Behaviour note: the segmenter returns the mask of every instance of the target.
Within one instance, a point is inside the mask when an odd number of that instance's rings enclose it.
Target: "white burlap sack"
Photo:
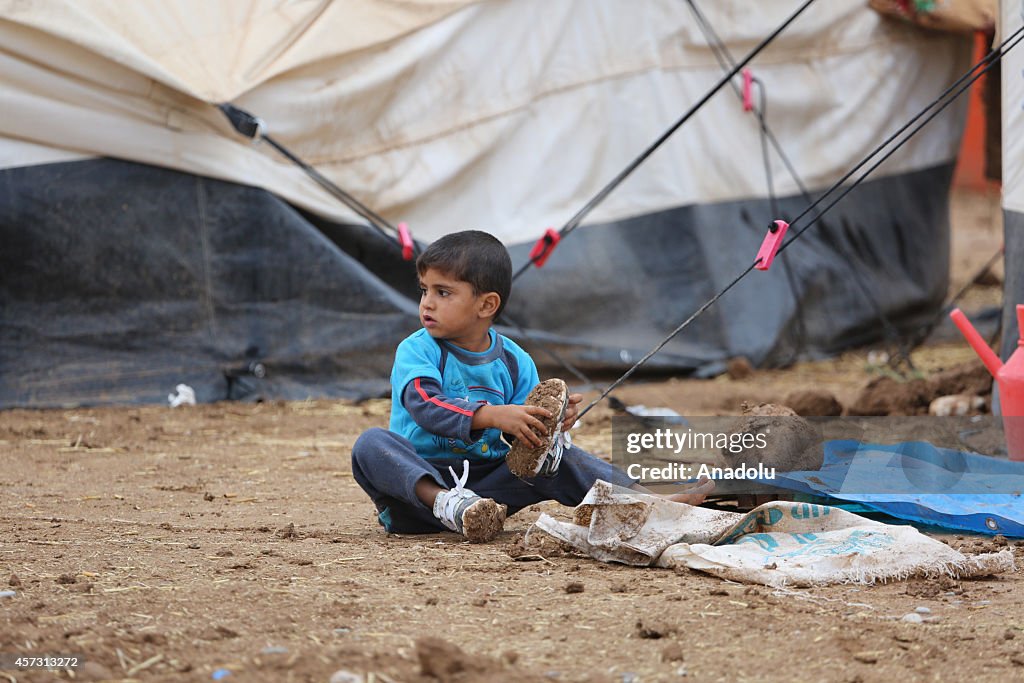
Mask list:
[[[1013,553],[1009,550],[970,557],[907,526],[886,525],[837,508],[804,503],[775,502],[762,505],[745,515],[704,509],[666,500],[597,481],[578,509],[577,520],[590,521],[587,526],[562,522],[542,514],[535,526],[597,560],[641,566],[686,567],[736,581],[774,586],[789,585],[802,586],[850,582],[865,583],[941,574],[957,577],[983,576],[1013,570]]]
[[[560,522],[543,513],[535,526],[597,560],[649,567],[671,545],[684,541],[691,543],[711,543],[734,525],[743,516],[736,513],[717,511],[671,502],[654,495],[645,494],[597,480],[577,509],[577,517],[590,515],[589,526],[582,526]]]

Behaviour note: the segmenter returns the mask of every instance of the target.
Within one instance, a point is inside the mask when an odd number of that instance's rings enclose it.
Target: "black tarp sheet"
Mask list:
[[[871,181],[856,188],[779,256],[769,270],[750,273],[648,363],[672,370],[698,368],[704,374],[720,373],[729,357],[745,355],[755,366],[783,366],[799,358],[821,357],[917,330],[933,318],[947,293],[949,264],[949,227],[948,196],[953,166],[948,165]],[[519,323],[572,338],[580,342],[573,356],[581,365],[622,370],[635,362],[752,263],[773,219],[793,220],[809,205],[807,199],[799,196],[778,199],[779,216],[773,215],[768,198],[689,206],[577,230],[555,251],[543,269],[529,271],[516,284],[508,313]],[[527,260],[530,244],[511,248],[515,267]],[[794,231],[807,224],[807,218],[794,225]]]
[[[193,386],[199,400],[383,396],[396,343],[417,327],[414,270],[399,258],[397,247],[369,228],[326,223],[298,211],[266,191],[124,161],[99,159],[0,170],[0,407],[164,402],[179,382]],[[781,256],[768,272],[753,272],[650,362],[653,369],[714,374],[729,357],[744,355],[761,366],[826,355],[886,337],[879,311],[905,332],[932,317],[946,293],[949,260],[947,199],[951,165],[866,182]],[[626,368],[753,261],[771,216],[767,199],[684,207],[579,229],[560,245],[543,269],[529,271],[516,283],[508,311],[512,318],[582,367],[616,371]],[[802,197],[779,198],[783,218],[795,216],[807,205]],[[526,261],[529,244],[511,248],[515,266]],[[264,364],[266,376],[258,379],[247,370],[255,361]]]
[[[128,162],[95,160],[0,171],[0,298],[4,317],[0,342],[0,406],[164,402],[179,382],[194,387],[199,401],[251,398],[303,398],[310,395],[367,396],[385,391],[396,340],[417,328],[416,305],[379,279],[358,260],[364,250],[373,256],[377,235],[359,227],[350,229],[350,256],[292,208],[266,191]],[[245,370],[254,362],[263,362],[267,375],[261,380]]]

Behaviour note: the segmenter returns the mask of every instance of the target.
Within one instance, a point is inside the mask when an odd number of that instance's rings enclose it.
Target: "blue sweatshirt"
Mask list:
[[[480,353],[467,351],[445,341],[433,339],[424,328],[404,339],[398,347],[391,376],[392,406],[389,429],[411,441],[418,453],[426,459],[462,456],[470,460],[503,459],[509,450],[499,429],[471,430],[473,414],[482,405],[523,404],[528,394],[539,381],[537,369],[531,357],[511,340],[490,330],[491,347]]]

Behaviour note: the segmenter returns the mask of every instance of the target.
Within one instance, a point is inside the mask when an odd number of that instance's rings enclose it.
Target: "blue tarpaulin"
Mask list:
[[[826,441],[824,462],[820,470],[779,473],[770,483],[776,487],[848,502],[855,502],[897,518],[951,529],[1024,538],[1024,462],[1013,462],[977,454],[936,447],[928,442],[907,442],[889,445],[866,444],[851,440]]]

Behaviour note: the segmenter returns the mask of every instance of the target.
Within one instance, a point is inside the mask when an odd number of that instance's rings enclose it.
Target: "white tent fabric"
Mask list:
[[[1016,305],[1024,302],[1024,207],[1024,45],[1019,45],[1004,57],[1001,74],[1002,112],[1002,160],[1004,248],[1004,271],[1003,332],[1000,352],[1003,359],[1008,360],[1017,349],[1017,342],[1022,332],[1018,327]],[[1000,33],[1004,40],[1024,25],[1024,0],[1002,0]],[[998,410],[998,391],[994,403],[994,410]]]
[[[110,156],[266,188],[289,202],[336,221],[362,222],[266,145],[253,145],[235,133],[212,104],[229,100],[263,119],[268,132],[346,190],[392,221],[407,220],[418,238],[428,241],[455,229],[486,228],[511,245],[535,240],[548,225],[560,225],[699,98],[723,73],[683,2],[676,0],[518,0],[444,1],[436,0],[240,0],[212,3],[201,0],[55,0],[41,4],[0,0],[0,169],[96,156]],[[753,63],[769,92],[769,123],[811,188],[832,183],[883,138],[944,89],[966,67],[970,44],[965,40],[883,20],[861,2],[819,0]],[[682,206],[766,195],[756,122],[730,92],[722,92],[589,217],[595,223]],[[723,0],[700,5],[736,57],[744,55],[798,6],[796,0]],[[965,98],[902,149],[882,170],[895,174],[934,166],[955,157]],[[776,191],[785,196],[797,190],[776,159]],[[1020,178],[1021,166],[1007,159],[1008,176]]]
[[[1003,115],[1002,119],[1003,169],[1003,205],[1005,209],[1024,214],[1024,44],[1007,54],[1002,69]],[[1007,37],[1024,25],[1024,2],[1020,0],[1003,0],[1001,36]]]

